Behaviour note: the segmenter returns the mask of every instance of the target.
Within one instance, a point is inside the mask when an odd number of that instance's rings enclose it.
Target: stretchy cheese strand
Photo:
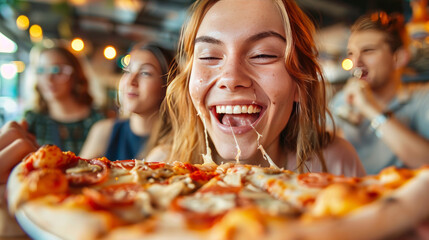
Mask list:
[[[233,135],[233,137],[235,141],[237,152],[235,159],[237,164],[239,164],[239,160],[241,155],[241,150],[238,144],[236,137],[234,133],[230,122],[229,121],[229,125],[231,129],[231,131]]]
[[[250,125],[256,133],[258,137],[257,140],[258,149],[261,151],[263,158],[269,162],[270,166],[271,167],[279,169],[279,168],[269,156],[266,152],[262,145],[260,144],[259,139],[262,138],[262,135],[258,133],[256,129],[252,126],[254,125]]]
[[[204,164],[210,164],[214,163],[213,158],[212,160],[211,150],[209,146],[208,140],[207,127],[206,129],[205,119],[202,117],[200,117],[203,123],[204,129],[205,138],[206,150],[206,154],[202,154],[202,159],[203,157]],[[201,116],[200,112],[199,110],[197,116]]]

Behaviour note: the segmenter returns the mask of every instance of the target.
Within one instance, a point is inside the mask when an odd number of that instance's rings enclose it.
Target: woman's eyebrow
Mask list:
[[[286,39],[280,34],[274,31],[264,31],[266,32],[261,32],[251,36],[247,41],[248,41],[252,42],[257,41],[264,38],[271,37],[276,37],[285,42],[286,42]]]
[[[202,36],[195,39],[195,44],[201,42],[215,44],[219,45],[223,43],[219,40],[215,38],[208,36]]]
[[[286,42],[286,39],[280,34],[274,31],[264,31],[266,32],[261,32],[251,36],[246,41],[252,42],[257,41],[264,38],[271,37],[276,37],[283,41],[284,42]],[[201,42],[214,44],[221,45],[222,43],[223,42],[215,38],[208,36],[200,36],[195,39],[195,44]]]

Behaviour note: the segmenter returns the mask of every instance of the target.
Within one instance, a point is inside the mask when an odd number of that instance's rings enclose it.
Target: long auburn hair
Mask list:
[[[80,104],[88,106],[92,105],[93,99],[89,92],[89,82],[79,59],[70,51],[65,47],[57,43],[54,47],[35,46],[32,50],[31,55],[31,65],[38,66],[38,60],[43,53],[50,51],[54,51],[62,55],[67,61],[67,62],[73,69],[70,79],[72,82],[72,86],[71,93],[75,101]],[[48,105],[36,83],[35,90],[35,104],[34,109],[38,112],[42,113],[49,114]]]
[[[285,65],[288,72],[298,86],[299,102],[295,103],[288,123],[280,135],[282,147],[297,154],[297,171],[304,172],[306,161],[314,156],[322,163],[323,170],[327,171],[326,164],[322,154],[322,149],[334,139],[326,130],[326,114],[330,115],[326,106],[325,85],[322,71],[317,61],[318,52],[313,39],[315,28],[312,22],[292,0],[272,0],[277,7],[283,19],[286,36]],[[178,48],[177,63],[177,68],[172,69],[174,77],[169,84],[163,107],[170,117],[172,130],[164,139],[164,143],[171,144],[171,152],[167,161],[181,161],[195,163],[202,163],[201,155],[205,153],[205,140],[203,123],[197,116],[197,112],[194,108],[188,91],[189,87],[189,81],[194,55],[194,42],[200,25],[206,13],[218,0],[198,0],[190,8],[190,15],[182,29]]]

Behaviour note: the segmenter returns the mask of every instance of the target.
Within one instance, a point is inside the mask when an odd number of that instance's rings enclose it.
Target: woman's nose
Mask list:
[[[240,59],[236,58],[230,58],[221,68],[222,73],[218,82],[218,86],[222,89],[226,89],[230,91],[234,91],[241,88],[247,88],[252,85],[252,81],[250,77],[246,72],[246,68]]]
[[[133,72],[129,74],[129,76],[128,81],[127,81],[129,85],[136,86],[138,86],[139,80],[138,73]]]

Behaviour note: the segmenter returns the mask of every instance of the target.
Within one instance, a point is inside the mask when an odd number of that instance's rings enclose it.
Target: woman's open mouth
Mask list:
[[[246,104],[244,105],[217,105],[212,108],[212,112],[221,124],[230,127],[228,128],[235,127],[241,127],[246,126],[250,127],[254,125],[260,117],[262,112],[263,108],[262,106],[254,104]]]

